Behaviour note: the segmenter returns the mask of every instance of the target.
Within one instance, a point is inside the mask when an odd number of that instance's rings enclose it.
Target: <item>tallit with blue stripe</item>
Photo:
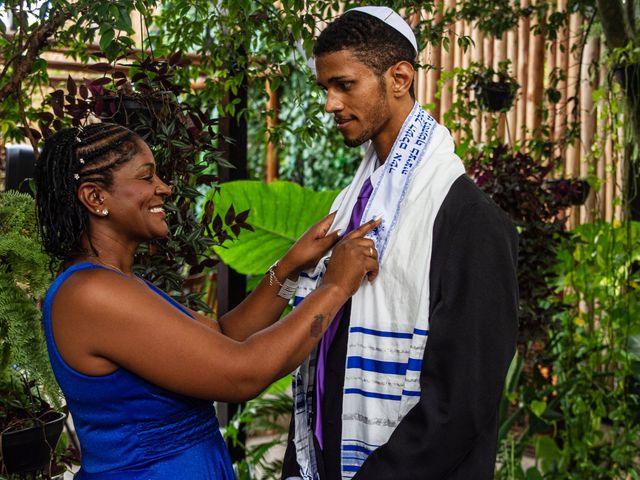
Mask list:
[[[451,186],[464,172],[463,164],[455,154],[453,141],[447,129],[439,124],[416,103],[404,123],[386,162],[377,169],[378,160],[371,144],[351,184],[340,194],[331,209],[338,211],[331,229],[345,229],[363,183],[370,176],[374,188],[360,223],[382,216],[383,223],[367,236],[374,240],[379,255],[380,273],[373,284],[365,281],[352,300],[343,396],[341,461],[343,480],[352,478],[370,454],[387,441],[401,420],[420,398],[420,373],[429,331],[429,274],[435,218]],[[313,443],[313,382],[315,378],[315,353],[293,374],[296,458],[300,467],[300,479],[318,480]],[[321,280],[328,259],[323,259],[313,272],[305,272],[297,291],[298,301],[310,293]]]

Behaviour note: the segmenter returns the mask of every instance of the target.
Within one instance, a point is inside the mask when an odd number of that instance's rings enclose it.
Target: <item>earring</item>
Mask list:
[[[106,216],[106,214],[107,216],[109,212],[107,208],[105,208],[102,210],[102,214]]]

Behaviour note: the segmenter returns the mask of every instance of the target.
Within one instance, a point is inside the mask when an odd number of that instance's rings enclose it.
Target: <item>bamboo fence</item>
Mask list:
[[[498,133],[506,144],[523,143],[541,128],[547,128],[553,141],[557,141],[562,137],[570,121],[575,118],[580,124],[578,141],[560,150],[563,165],[554,173],[556,177],[573,178],[598,177],[601,188],[592,190],[584,206],[572,208],[569,214],[569,228],[598,219],[621,219],[622,213],[620,202],[623,169],[621,157],[614,145],[622,136],[621,131],[612,136],[607,134],[603,123],[609,121],[604,100],[593,102],[592,92],[606,81],[606,72],[598,69],[597,64],[604,47],[599,37],[592,37],[583,42],[582,33],[587,21],[577,13],[571,16],[568,28],[561,29],[555,41],[546,41],[543,35],[535,34],[530,18],[521,18],[517,27],[499,38],[484,34],[477,28],[464,21],[459,21],[450,32],[449,52],[442,47],[428,47],[420,53],[419,63],[433,65],[434,69],[419,70],[416,74],[416,96],[420,103],[432,106],[431,113],[439,122],[457,99],[454,80],[449,80],[440,87],[441,70],[451,70],[457,67],[467,68],[472,61],[496,68],[501,60],[511,59],[511,73],[521,86],[511,111],[500,115]],[[545,89],[551,85],[551,73],[557,68],[567,76],[556,85],[562,97],[559,103],[554,104],[545,99]],[[487,126],[492,114],[482,113],[471,122],[475,142],[486,141]],[[463,34],[471,36],[474,43],[465,51],[456,43],[456,37]],[[567,0],[557,0],[558,11],[566,9]],[[455,6],[455,0],[444,0],[449,8]],[[453,131],[454,140],[460,140],[460,132]],[[529,0],[523,0],[522,7],[527,6]]]

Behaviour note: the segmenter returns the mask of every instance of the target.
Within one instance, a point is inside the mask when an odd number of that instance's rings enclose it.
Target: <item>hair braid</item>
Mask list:
[[[36,200],[39,223],[44,249],[54,260],[68,261],[77,256],[86,253],[81,244],[81,238],[89,226],[89,217],[85,207],[76,196],[80,183],[96,182],[108,189],[112,184],[114,170],[132,158],[138,150],[136,140],[140,138],[135,133],[120,125],[107,123],[97,123],[81,128],[67,128],[59,131],[47,139],[36,166],[35,178],[37,187]]]

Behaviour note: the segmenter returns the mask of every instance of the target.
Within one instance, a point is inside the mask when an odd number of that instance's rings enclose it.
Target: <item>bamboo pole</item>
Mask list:
[[[478,28],[476,27],[472,29],[472,37],[474,44],[471,53],[471,59],[473,63],[483,64],[484,59],[484,53],[483,49],[484,45],[484,37],[483,32]],[[481,116],[479,113],[474,120],[472,124],[474,141],[479,142],[481,141],[482,133],[482,125]]]
[[[580,71],[580,59],[576,58],[580,53],[578,46],[580,39],[580,30],[582,22],[582,18],[580,14],[576,13],[571,15],[569,32],[570,42],[570,52],[569,65],[567,73],[567,82],[568,96],[574,99],[568,104],[568,108],[572,110],[578,98],[579,92],[578,78]],[[580,171],[580,148],[576,145],[568,145],[567,149],[564,176],[567,178],[574,178],[578,176]],[[580,224],[579,213],[579,209],[574,209],[568,223],[570,228],[572,228]],[[570,111],[567,112],[569,122],[569,116],[574,114]],[[578,118],[580,113],[578,110]]]
[[[525,140],[526,130],[527,91],[528,89],[528,68],[529,48],[530,26],[530,21],[528,17],[522,17],[519,22],[518,39],[518,56],[519,62],[517,68],[517,77],[518,81],[521,86],[520,95],[516,107],[517,112],[516,114],[515,137],[520,141]],[[522,8],[529,7],[529,0],[522,0]]]
[[[611,222],[614,218],[614,201],[616,188],[615,187],[616,182],[615,169],[616,163],[613,158],[613,145],[611,136],[608,133],[605,139],[604,158],[606,164],[605,171],[605,180],[604,184],[605,188],[605,199],[604,203],[605,208],[604,217],[607,222]],[[608,118],[603,121],[608,121]]]
[[[278,123],[279,99],[278,91],[271,89],[268,79],[265,83],[265,87],[268,98],[266,110],[267,142],[266,151],[266,160],[265,179],[267,183],[270,183],[278,178],[278,168],[277,147],[271,140],[271,132],[273,128],[277,127]]]
[[[494,47],[495,39],[493,35],[485,35],[483,45],[484,65],[488,67],[493,67],[494,51]],[[481,138],[483,143],[485,143],[489,140],[488,133],[492,120],[494,113],[490,112],[486,112],[481,115],[482,121],[482,134]]]
[[[431,64],[435,67],[427,72],[427,101],[435,105],[431,113],[434,118],[439,121],[441,116],[440,99],[436,97],[436,93],[439,90],[438,83],[441,77],[442,59],[442,45],[437,45],[435,46],[431,45],[429,51],[432,56],[431,59]],[[437,11],[434,18],[437,23],[442,20],[442,8],[443,0],[439,0]]]
[[[566,79],[561,78],[556,87],[560,93],[560,101],[557,105],[555,111],[555,118],[553,134],[553,139],[555,144],[559,143],[566,129],[567,115],[568,83]],[[556,54],[556,65],[566,76],[569,66],[569,58],[570,40],[568,28],[564,27],[559,33]],[[567,7],[567,0],[558,0],[558,11],[565,11]],[[566,163],[566,147],[561,147],[559,154]]]
[[[451,26],[448,33],[449,45],[449,52],[445,51],[443,46],[442,59],[443,69],[449,72],[453,70],[455,62],[454,48],[453,45],[455,42],[455,33]],[[440,117],[442,117],[451,107],[453,99],[453,81],[449,80],[443,85],[441,93],[441,102]],[[456,5],[456,0],[446,0],[447,9],[455,9]]]
[[[616,148],[617,152],[614,156],[616,160],[616,180],[615,184],[616,188],[615,195],[617,198],[624,199],[624,189],[627,185],[627,181],[625,175],[626,167],[624,159],[624,147],[620,147],[620,140],[624,138],[624,131],[623,127],[619,127],[617,131],[617,139],[618,143]],[[621,221],[624,220],[624,206],[621,200],[615,207],[614,214],[614,218]]]
[[[506,39],[507,37],[505,32],[500,38],[496,38],[494,44],[494,51],[493,68],[497,71],[499,67],[500,62],[506,61],[507,55],[507,46]],[[499,113],[498,122],[497,135],[500,140],[504,141],[505,133],[506,113]]]
[[[518,58],[518,49],[519,27],[517,24],[516,27],[508,32],[507,33],[507,58],[511,60],[510,74],[517,76]],[[518,101],[517,96],[514,104],[507,114],[506,117],[506,122],[505,143],[512,144],[515,140],[515,136],[514,136],[517,123],[517,105]],[[517,94],[520,95],[520,89]]]
[[[464,24],[463,20],[458,20],[455,25],[454,52],[454,68],[461,67],[462,65],[463,53],[463,49],[458,43],[458,38],[464,35]],[[458,79],[455,77],[452,86],[453,90],[452,101],[455,103],[461,100],[458,96],[457,89],[458,91]],[[455,144],[459,144],[461,137],[461,129],[455,129],[453,136]]]
[[[541,123],[541,104],[544,90],[543,86],[544,78],[544,63],[545,59],[544,50],[544,20],[541,20],[540,32],[529,41],[529,55],[527,95],[526,117],[527,126],[535,136],[539,136],[539,130]]]
[[[605,152],[605,147],[607,139],[606,132],[606,119],[603,114],[604,99],[600,99],[598,103],[594,106],[596,121],[596,131],[598,135],[598,142],[597,147],[598,155],[594,155],[596,174],[601,181],[599,192],[596,192],[596,201],[597,219],[606,220],[607,184],[607,160]],[[600,67],[596,86],[603,86],[606,82],[606,69]]]
[[[592,165],[589,165],[596,127],[596,121],[592,96],[592,81],[590,77],[590,66],[597,58],[599,54],[599,43],[598,38],[594,37],[586,43],[583,58],[581,62],[580,95],[580,105],[581,115],[580,134],[582,149],[581,155],[582,159],[580,167],[580,178],[587,178],[592,172],[595,173]],[[582,223],[588,223],[593,221],[593,211],[595,207],[595,192],[591,192],[587,201],[581,208],[580,216]]]

